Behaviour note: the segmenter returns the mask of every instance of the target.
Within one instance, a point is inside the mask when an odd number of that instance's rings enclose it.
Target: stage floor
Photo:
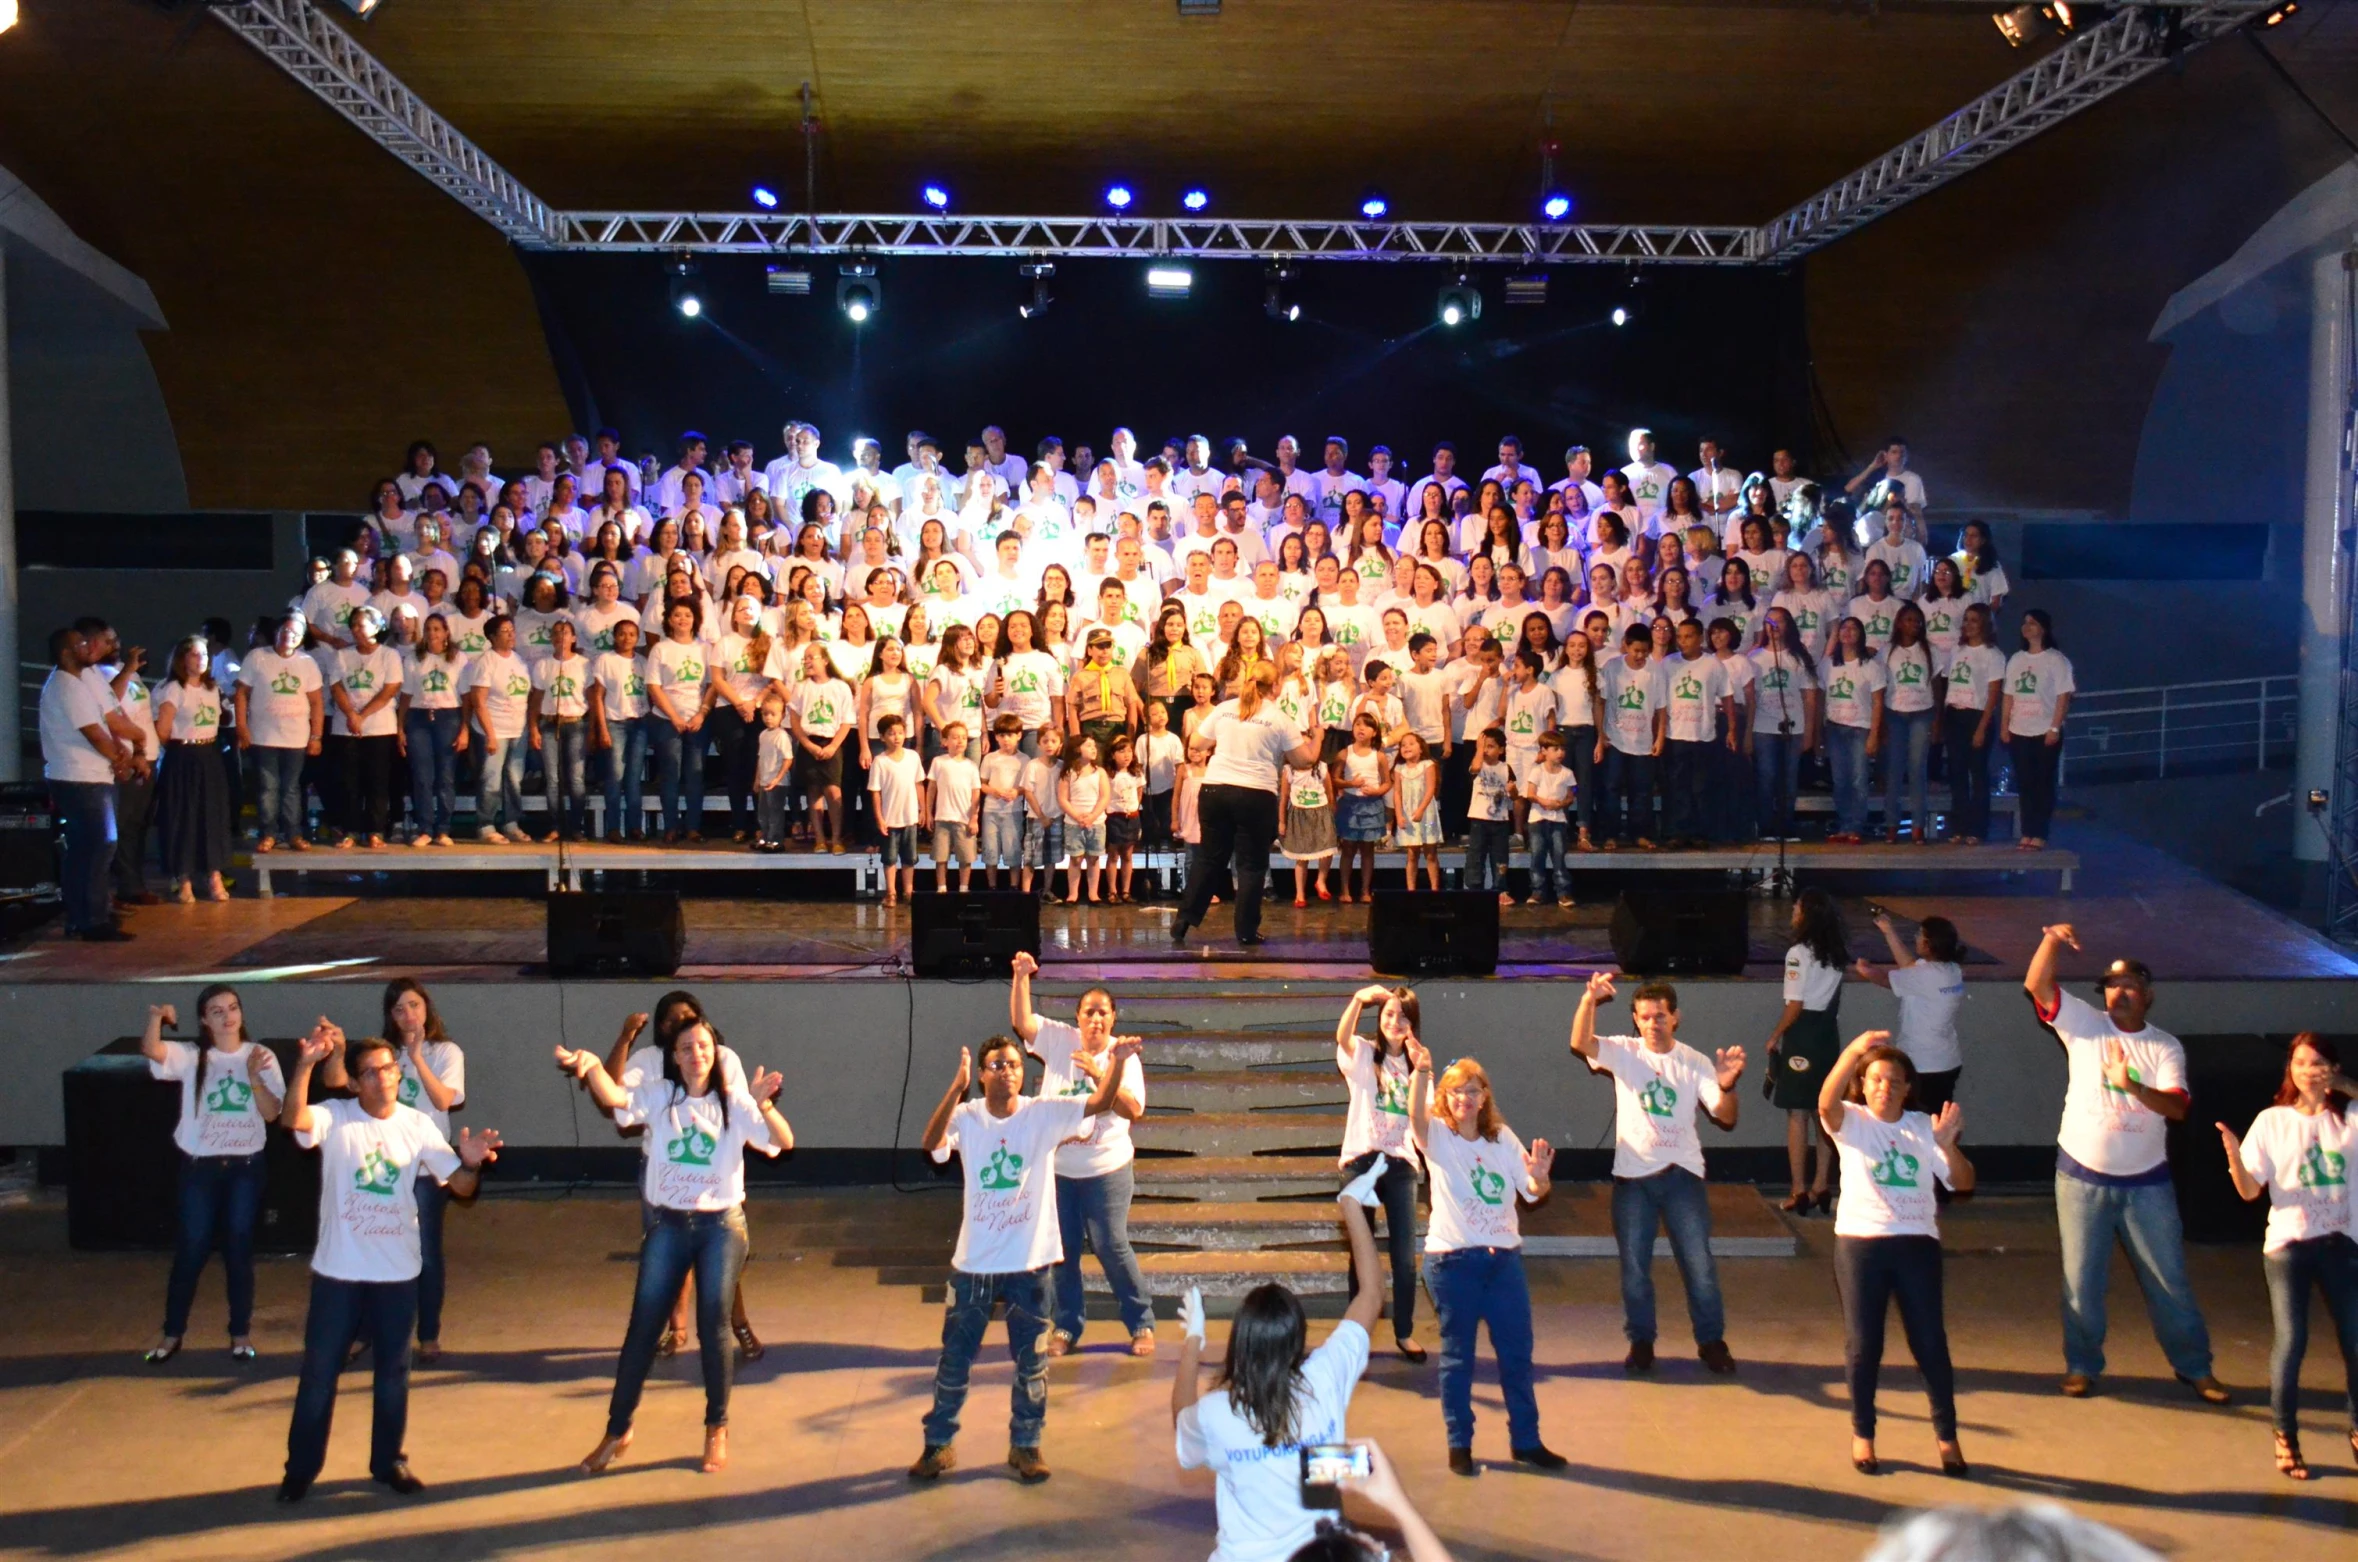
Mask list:
[[[404,872],[375,879],[282,879],[311,892],[137,909],[127,924],[138,941],[115,946],[66,942],[52,927],[0,954],[0,979],[22,982],[237,979],[508,981],[544,975],[543,903],[537,896],[485,895],[481,876]],[[2312,930],[2153,849],[2085,827],[2063,842],[2082,856],[2076,892],[2056,894],[2052,873],[2002,877],[1910,874],[1903,849],[1890,873],[1810,873],[1806,847],[1793,855],[1806,883],[1821,883],[1845,902],[1855,955],[1889,959],[1868,918],[1878,904],[1906,923],[1937,912],[1954,919],[1967,943],[1969,981],[2019,974],[2048,922],[2074,922],[2090,951],[2136,952],[2165,980],[2338,978],[2358,975],[2358,964]],[[1327,902],[1294,909],[1288,896],[1266,902],[1265,945],[1249,952],[1234,945],[1229,910],[1217,907],[1183,953],[1169,945],[1169,903],[1116,908],[1045,906],[1041,914],[1042,957],[1054,978],[1085,980],[1222,979],[1356,982],[1366,978],[1365,910]],[[683,980],[898,975],[910,945],[909,914],[866,899],[794,899],[750,893],[731,876],[679,875],[689,929]],[[1501,913],[1501,975],[1570,976],[1613,964],[1608,929],[1616,885],[1584,877],[1577,909],[1515,907]],[[1749,978],[1776,975],[1787,943],[1788,904],[1757,896],[1752,903]],[[1631,882],[1667,888],[1657,872]]]
[[[302,1509],[274,1506],[304,1311],[305,1271],[295,1259],[261,1265],[257,1365],[233,1370],[222,1351],[219,1271],[202,1284],[188,1350],[160,1370],[138,1362],[162,1298],[165,1256],[68,1252],[56,1197],[0,1211],[0,1287],[13,1303],[0,1354],[0,1557],[225,1559],[676,1558],[683,1548],[749,1555],[878,1559],[1106,1558],[1198,1562],[1213,1542],[1211,1481],[1174,1468],[1167,1402],[1177,1330],[1165,1321],[1155,1362],[1119,1354],[1116,1325],[1093,1323],[1079,1355],[1053,1365],[1044,1452],[1056,1474],[1044,1487],[1020,1488],[1000,1464],[1010,1369],[996,1331],[975,1374],[956,1475],[915,1491],[901,1473],[917,1453],[941,1319],[915,1280],[879,1267],[882,1247],[913,1247],[938,1267],[956,1216],[951,1197],[871,1191],[756,1195],[746,1296],[768,1356],[738,1372],[728,1473],[696,1474],[701,1402],[692,1352],[656,1367],[629,1456],[595,1481],[569,1468],[597,1439],[635,1269],[636,1203],[623,1189],[492,1197],[451,1214],[446,1358],[416,1375],[407,1448],[427,1493],[396,1500],[366,1481],[367,1374],[346,1375],[326,1475]],[[1542,1431],[1572,1466],[1553,1478],[1508,1467],[1502,1409],[1487,1361],[1476,1379],[1478,1480],[1447,1474],[1433,1371],[1380,1351],[1350,1408],[1349,1432],[1382,1442],[1423,1510],[1462,1562],[1516,1559],[1857,1558],[1886,1518],[1925,1505],[2061,1501],[2170,1557],[2347,1556],[2358,1513],[2330,1331],[2318,1316],[2305,1378],[2306,1449],[2320,1478],[2296,1488],[2271,1470],[2263,1380],[2270,1327],[2258,1256],[2248,1248],[2195,1248],[2192,1271],[2236,1406],[2206,1409],[2174,1384],[2117,1264],[2111,1374],[2095,1400],[2059,1397],[2053,1210],[2044,1198],[1991,1198],[1951,1207],[1947,1301],[1971,1483],[1938,1478],[1921,1393],[1895,1327],[1883,1385],[1882,1478],[1851,1471],[1828,1221],[1801,1221],[1799,1257],[1721,1262],[1738,1377],[1713,1380],[1692,1359],[1674,1266],[1659,1261],[1664,1359],[1652,1382],[1624,1378],[1616,1270],[1609,1260],[1533,1259]]]

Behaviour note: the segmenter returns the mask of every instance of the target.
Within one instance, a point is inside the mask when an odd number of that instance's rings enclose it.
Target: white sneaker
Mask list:
[[[507,840],[515,844],[529,844],[530,838],[520,825],[512,822],[505,826],[504,834]]]
[[[1352,1199],[1371,1209],[1379,1207],[1380,1199],[1375,1190],[1377,1183],[1385,1173],[1388,1163],[1386,1155],[1378,1153],[1369,1169],[1343,1187],[1337,1197]]]
[[[492,844],[498,844],[504,839],[495,827],[484,825],[478,831],[476,837],[481,842]]]

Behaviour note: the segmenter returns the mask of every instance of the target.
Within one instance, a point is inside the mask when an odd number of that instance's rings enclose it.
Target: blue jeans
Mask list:
[[[645,718],[648,744],[654,755],[658,793],[661,803],[660,822],[664,834],[701,829],[704,807],[704,740],[701,732],[682,732],[669,720],[652,713]],[[683,782],[685,789],[685,814],[681,811]]]
[[[694,1212],[657,1207],[643,1237],[637,1285],[609,1406],[607,1436],[620,1436],[630,1430],[656,1350],[683,1284],[692,1271],[696,1280],[696,1316],[701,1368],[706,1396],[705,1427],[726,1427],[733,1376],[734,1350],[729,1313],[749,1243],[742,1205],[724,1211]]]
[[[1606,816],[1601,822],[1604,830],[1625,842],[1652,837],[1654,830],[1652,803],[1657,761],[1651,754],[1633,754],[1609,746],[1605,764]]]
[[[477,801],[478,827],[522,826],[522,787],[528,742],[523,734],[505,739],[482,736],[483,766]]]
[[[783,783],[766,789],[758,789],[754,794],[758,825],[758,838],[763,844],[783,845],[786,838],[788,811],[788,788]]]
[[[1571,896],[1571,877],[1565,866],[1566,824],[1563,820],[1533,820],[1529,823],[1531,895],[1534,904]]]
[[[116,840],[113,785],[109,783],[76,783],[51,780],[47,785],[64,835],[64,858],[60,876],[66,932],[73,933],[102,929],[110,925],[110,884]]]
[[[604,837],[610,840],[644,832],[644,777],[652,716],[617,720],[609,720],[607,727],[612,744],[600,755]]]
[[[2270,1361],[2270,1401],[2274,1428],[2290,1436],[2296,1434],[2300,1374],[2308,1336],[2309,1293],[2313,1284],[2324,1292],[2328,1317],[2334,1325],[2345,1368],[2346,1406],[2353,1426],[2358,1426],[2358,1246],[2346,1235],[2336,1234],[2295,1242],[2263,1256],[2275,1329]]]
[[[1047,1365],[1041,1347],[1051,1311],[1051,1273],[1046,1270],[983,1275],[953,1271],[949,1281],[942,1336],[942,1349],[935,1375],[933,1404],[922,1425],[926,1446],[946,1446],[955,1440],[973,1363],[978,1354],[996,1301],[1005,1301],[1007,1335],[1016,1370],[1011,1395],[1010,1444],[1015,1448],[1038,1448],[1046,1415]]]
[[[457,757],[453,746],[463,723],[463,712],[455,707],[431,710],[412,706],[405,723],[410,777],[410,806],[415,827],[421,834],[446,835],[451,832],[455,814]]]
[[[540,726],[545,797],[551,835],[561,832],[576,839],[583,834],[586,805],[586,749],[589,726],[585,720],[566,721],[544,720]]]
[[[2097,1185],[2059,1172],[2055,1182],[2061,1244],[2062,1308],[2066,1371],[2095,1377],[2105,1368],[2106,1294],[2111,1255],[2116,1239],[2124,1243],[2160,1344],[2175,1373],[2198,1380],[2212,1373],[2211,1345],[2186,1272],[2182,1227],[2172,1184],[2166,1181],[2130,1187]]]
[[[1792,735],[1757,731],[1752,738],[1759,827],[1762,839],[1773,840],[1793,835],[1794,805],[1798,787],[1801,736],[1798,729]]]
[[[1665,1226],[1684,1286],[1695,1340],[1700,1346],[1724,1339],[1724,1308],[1710,1244],[1710,1221],[1704,1180],[1685,1168],[1675,1166],[1643,1178],[1613,1179],[1612,1218],[1619,1257],[1626,1337],[1633,1342],[1652,1342],[1656,1337],[1655,1291],[1651,1271],[1657,1228]]]
[[[1468,819],[1466,828],[1463,888],[1470,890],[1501,891],[1509,857],[1509,844],[1512,831],[1511,820],[1477,819]]]
[[[230,1338],[240,1338],[250,1334],[254,1295],[253,1237],[266,1184],[263,1154],[241,1156],[180,1157],[178,1234],[168,1284],[163,1333],[175,1339],[185,1336],[194,1293],[204,1267],[216,1244],[221,1250],[226,1279]]]
[[[304,834],[306,819],[303,776],[307,757],[304,748],[279,748],[256,746],[249,751],[255,764],[258,835],[261,840],[276,839],[280,845],[290,845]]]
[[[1666,739],[1664,746],[1664,833],[1669,839],[1701,841],[1710,835],[1711,789],[1715,752],[1724,753],[1724,747],[1709,740]]]
[[[1897,832],[1901,815],[1899,804],[1903,783],[1907,790],[1916,841],[1930,840],[1933,832],[1928,800],[1928,764],[1936,712],[1928,709],[1914,712],[1886,711],[1882,755],[1884,815],[1886,831]]]
[[[1597,764],[1595,756],[1597,729],[1592,724],[1559,729],[1565,737],[1566,748],[1565,763],[1575,773],[1575,797],[1577,823],[1582,830],[1589,830],[1595,824]]]
[[[438,1343],[446,1282],[443,1242],[445,1216],[452,1196],[446,1187],[430,1177],[419,1177],[415,1186],[421,1245],[421,1271],[418,1279],[417,1338],[424,1343]]]
[[[1869,791],[1868,729],[1827,722],[1824,739],[1832,780],[1835,810],[1835,833],[1863,835],[1867,826],[1867,806]]]
[[[1425,1283],[1434,1301],[1440,1335],[1439,1386],[1448,1447],[1471,1448],[1474,1430],[1472,1383],[1477,1328],[1487,1324],[1508,1415],[1511,1449],[1540,1447],[1539,1419],[1532,1374],[1533,1330],[1529,1295],[1521,1251],[1516,1248],[1476,1248],[1426,1255]]]
[[[339,1379],[353,1341],[365,1337],[369,1343],[373,1373],[373,1413],[369,1470],[380,1479],[403,1461],[409,1386],[409,1342],[416,1315],[417,1281],[373,1282],[339,1281],[314,1273],[312,1280],[303,1358],[288,1439],[285,1475],[304,1482],[315,1479],[324,1465]]]
[[[1053,1326],[1077,1343],[1085,1324],[1081,1256],[1084,1242],[1097,1256],[1119,1306],[1127,1336],[1153,1328],[1153,1310],[1140,1266],[1131,1248],[1127,1223],[1133,1192],[1133,1168],[1128,1164],[1096,1177],[1055,1177],[1057,1215],[1062,1235],[1063,1259],[1055,1268]]]
[[[984,866],[1012,869],[1023,866],[1023,837],[1025,815],[1018,813],[993,813],[987,805],[982,817],[980,859]]]

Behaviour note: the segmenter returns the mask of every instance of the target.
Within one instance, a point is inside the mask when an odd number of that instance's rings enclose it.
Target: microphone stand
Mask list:
[[[1777,795],[1780,820],[1777,841],[1777,864],[1770,881],[1771,898],[1781,900],[1791,898],[1793,883],[1788,863],[1788,843],[1793,822],[1792,778],[1796,771],[1796,761],[1789,751],[1792,729],[1790,706],[1790,677],[1783,661],[1783,645],[1779,643],[1772,660],[1782,679],[1779,695],[1779,735],[1788,749],[1780,754]]]

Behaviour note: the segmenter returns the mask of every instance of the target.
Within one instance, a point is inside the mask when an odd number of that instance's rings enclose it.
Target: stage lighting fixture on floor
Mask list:
[[[1374,222],[1383,220],[1388,214],[1389,209],[1388,200],[1382,192],[1371,189],[1363,197],[1359,209],[1364,220]]]
[[[807,296],[812,292],[812,273],[806,268],[771,265],[766,268],[767,291],[774,295]]]
[[[1163,264],[1150,267],[1146,273],[1147,292],[1151,298],[1185,298],[1190,295],[1192,284],[1192,270],[1184,266]]]
[[[1542,216],[1549,222],[1561,222],[1567,220],[1574,204],[1569,196],[1561,192],[1550,192],[1541,203]]]
[[[1133,192],[1126,184],[1116,183],[1109,186],[1105,193],[1105,203],[1117,213],[1126,213],[1135,199]]]
[[[751,191],[751,196],[756,205],[765,210],[775,210],[779,204],[779,196],[765,185],[755,185]]]
[[[1019,266],[1019,276],[1029,281],[1029,302],[1019,305],[1019,317],[1029,320],[1039,318],[1047,311],[1053,301],[1049,291],[1049,283],[1055,272],[1053,263],[1039,262]]]
[[[1300,303],[1292,296],[1292,286],[1299,278],[1299,268],[1290,262],[1271,262],[1265,269],[1264,311],[1269,319],[1289,322],[1298,321],[1301,315]]]
[[[1440,290],[1437,303],[1437,316],[1441,324],[1447,327],[1453,327],[1481,318],[1482,294],[1462,272],[1453,284]]]
[[[1503,302],[1509,305],[1537,306],[1546,304],[1548,292],[1548,278],[1545,272],[1508,276],[1503,287]]]
[[[950,202],[950,195],[946,188],[938,184],[928,183],[921,189],[921,198],[927,208],[938,212],[945,211]]]
[[[666,263],[668,278],[668,295],[672,305],[683,318],[693,321],[699,319],[704,311],[694,280],[699,269],[692,259],[683,256],[674,258]]]
[[[2052,0],[2048,4],[2027,3],[2000,10],[1993,15],[1993,21],[2001,35],[2012,47],[2019,47],[2049,31],[2068,32],[2076,25],[2072,7],[2064,0]]]
[[[880,308],[880,292],[874,263],[869,261],[847,261],[838,267],[837,298],[839,307],[854,325],[865,324]]]
[[[1210,199],[1207,191],[1200,187],[1191,187],[1182,195],[1181,202],[1184,209],[1191,213],[1200,213],[1207,209]]]

